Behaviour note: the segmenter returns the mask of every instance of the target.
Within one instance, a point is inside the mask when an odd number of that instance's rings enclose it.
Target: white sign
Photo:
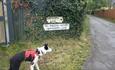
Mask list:
[[[46,31],[59,30],[69,30],[70,26],[69,24],[65,23],[62,24],[44,24],[43,27],[45,31]]]
[[[63,21],[63,17],[47,17],[47,19],[46,19],[48,23],[62,23]]]

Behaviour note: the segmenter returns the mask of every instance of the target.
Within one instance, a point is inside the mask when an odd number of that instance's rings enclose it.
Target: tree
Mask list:
[[[95,10],[99,9],[103,7],[108,7],[108,0],[87,0],[88,6],[87,5],[89,11],[90,10]]]

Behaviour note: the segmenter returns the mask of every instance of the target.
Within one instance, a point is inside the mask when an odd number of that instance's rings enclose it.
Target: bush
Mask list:
[[[84,17],[86,13],[86,4],[85,0],[43,0],[40,2],[44,4],[40,7],[39,6],[40,1],[39,3],[38,0],[36,0],[31,1],[31,0],[29,1],[30,5],[31,15],[35,17],[41,17],[39,18],[34,19],[32,23],[31,28],[28,29],[28,27],[26,28],[26,32],[28,35],[29,36],[34,37],[31,39],[39,39],[40,37],[45,38],[52,38],[54,36],[61,36],[66,38],[71,37],[78,37],[78,39],[81,34],[83,28],[82,27],[83,22],[82,22],[84,19]],[[64,19],[64,23],[68,23],[70,24],[70,28],[69,30],[57,31],[44,31],[43,26],[43,25],[46,21],[46,17],[50,17],[48,16],[62,16]]]

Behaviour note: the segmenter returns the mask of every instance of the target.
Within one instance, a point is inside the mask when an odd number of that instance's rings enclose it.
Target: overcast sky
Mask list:
[[[112,0],[112,2],[115,2],[115,0]]]

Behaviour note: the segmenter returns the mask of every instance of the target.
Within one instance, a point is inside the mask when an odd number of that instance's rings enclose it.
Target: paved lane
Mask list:
[[[92,45],[91,55],[88,59],[86,63],[84,65],[84,70],[115,70],[115,24],[112,23],[107,21],[93,16],[89,16],[90,22],[91,39]]]

